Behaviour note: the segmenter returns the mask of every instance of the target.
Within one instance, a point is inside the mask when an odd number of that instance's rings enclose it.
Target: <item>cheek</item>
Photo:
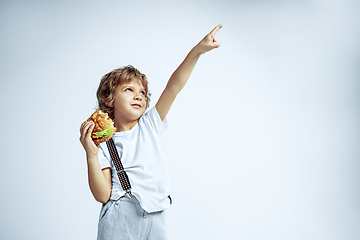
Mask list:
[[[116,96],[113,102],[113,106],[116,107],[120,107],[128,103],[129,103],[130,99],[130,96],[122,94],[120,94]]]

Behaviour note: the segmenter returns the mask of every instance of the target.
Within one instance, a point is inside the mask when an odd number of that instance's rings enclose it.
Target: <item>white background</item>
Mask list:
[[[85,154],[78,139],[80,125],[96,108],[96,90],[101,77],[106,73],[121,66],[131,64],[147,75],[152,95],[151,107],[155,104],[169,77],[193,46],[220,22],[225,26],[217,34],[221,47],[201,57],[188,83],[179,95],[168,116],[169,128],[163,138],[169,165],[173,203],[168,212],[168,239],[259,239],[294,240],[299,239],[354,240],[360,238],[360,179],[358,173],[360,169],[360,110],[359,105],[360,81],[360,3],[354,0],[327,0],[288,1],[282,0],[224,1],[38,1],[0,1],[0,64],[1,150],[0,187],[1,200],[0,239],[96,239],[98,213],[102,205],[94,200],[88,187]]]

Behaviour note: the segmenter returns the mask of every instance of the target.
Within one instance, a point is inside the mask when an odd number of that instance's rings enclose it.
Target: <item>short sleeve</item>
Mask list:
[[[108,158],[108,152],[106,144],[106,142],[102,143],[101,142],[100,147],[98,153],[98,157],[101,168],[102,169],[109,168],[111,167],[110,162]]]
[[[160,116],[155,106],[154,106],[147,112],[145,117],[150,121],[150,123],[158,135],[162,134],[167,128],[168,127],[167,118],[166,118],[162,121]]]

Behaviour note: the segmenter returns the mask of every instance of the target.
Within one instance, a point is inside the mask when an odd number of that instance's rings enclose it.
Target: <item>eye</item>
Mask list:
[[[132,91],[132,89],[130,88],[126,88],[125,91]]]
[[[143,95],[145,95],[145,91],[143,91],[139,92]]]

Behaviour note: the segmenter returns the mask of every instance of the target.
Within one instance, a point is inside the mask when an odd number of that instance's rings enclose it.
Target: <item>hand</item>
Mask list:
[[[89,122],[85,121],[81,126],[80,131],[80,141],[82,144],[85,150],[88,157],[92,156],[97,155],[99,147],[99,146],[94,143],[91,138],[91,134],[95,125],[94,122],[90,121]]]
[[[219,29],[224,25],[220,24],[219,24],[196,45],[195,48],[202,54],[216,48],[220,47],[220,43],[215,37],[216,34]]]

